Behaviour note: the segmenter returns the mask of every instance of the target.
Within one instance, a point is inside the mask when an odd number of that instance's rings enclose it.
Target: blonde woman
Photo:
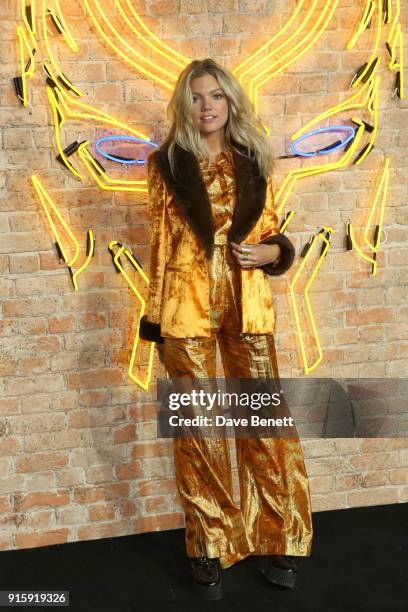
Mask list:
[[[271,183],[272,158],[264,129],[239,83],[231,73],[208,58],[191,62],[180,75],[168,107],[171,129],[163,145],[150,156],[148,162],[148,183],[151,218],[150,280],[147,309],[140,322],[140,337],[156,343],[169,377],[176,379],[216,379],[216,346],[218,342],[225,379],[279,379],[274,341],[275,311],[268,276],[280,275],[291,267],[294,256],[293,245],[279,230]],[[220,571],[249,555],[259,555],[260,570],[268,581],[288,587],[294,587],[300,558],[311,555],[312,527],[309,485],[299,438],[269,437],[235,438],[240,486],[240,505],[234,503],[228,440],[205,436],[175,437],[173,443],[176,480],[185,515],[185,533],[187,554],[191,562],[193,586],[209,599],[216,599],[222,596]]]

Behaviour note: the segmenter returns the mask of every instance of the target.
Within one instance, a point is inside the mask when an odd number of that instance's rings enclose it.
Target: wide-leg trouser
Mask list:
[[[187,556],[220,557],[221,567],[225,568],[250,554],[260,555],[279,554],[310,556],[312,541],[312,522],[309,484],[299,437],[261,437],[235,438],[235,442],[240,489],[240,506],[234,503],[229,443],[225,437],[205,436],[195,437],[174,437],[173,450],[176,480],[185,515],[185,533]],[[217,248],[213,259],[212,306],[212,337],[182,338],[165,337],[163,354],[169,378],[216,379],[216,344],[218,341],[225,378],[273,378],[280,383],[273,334],[240,334],[239,329],[237,274],[225,248]]]

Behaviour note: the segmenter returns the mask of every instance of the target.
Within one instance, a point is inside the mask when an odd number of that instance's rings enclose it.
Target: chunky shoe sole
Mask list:
[[[287,570],[273,566],[266,557],[259,562],[259,570],[269,582],[288,588],[294,588],[297,578],[297,574],[291,570]]]
[[[205,586],[198,583],[194,580],[192,580],[193,587],[193,591],[201,596],[204,600],[216,600],[221,599],[223,595],[222,590],[222,584],[220,581],[218,584],[210,586]]]

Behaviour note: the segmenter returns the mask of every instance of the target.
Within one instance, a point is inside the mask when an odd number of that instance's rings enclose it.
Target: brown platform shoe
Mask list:
[[[193,587],[195,592],[198,592],[204,598],[208,600],[213,600],[220,599],[222,596],[221,574],[219,560],[218,558],[209,558],[205,557],[190,557],[190,561],[192,570]]]
[[[269,582],[288,588],[293,588],[296,582],[298,570],[298,558],[294,556],[284,555],[268,555],[262,557],[259,563],[259,570]]]

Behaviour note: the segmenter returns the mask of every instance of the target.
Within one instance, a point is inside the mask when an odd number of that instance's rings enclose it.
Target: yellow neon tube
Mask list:
[[[50,197],[37,176],[32,175],[32,182],[42,205],[54,236],[57,242],[65,263],[70,269],[76,261],[79,255],[79,245],[77,240]],[[63,244],[58,231],[50,213],[50,208],[54,212],[67,234],[72,241],[75,247],[74,256],[69,260],[64,248]],[[72,280],[74,285],[74,289],[78,291],[77,277],[87,268],[93,256],[95,242],[93,232],[90,228],[88,232],[90,243],[90,248],[84,263],[77,271],[72,274]]]
[[[396,56],[395,49],[396,45],[400,43],[401,26],[398,22],[394,36],[390,45],[391,51],[391,58],[389,62],[389,69],[394,70],[399,67],[399,63],[396,60]]]
[[[399,45],[399,60],[400,80],[400,98],[404,100],[404,54],[403,35],[402,31],[400,28],[399,37],[400,40]]]
[[[399,69],[400,73],[400,98],[404,99],[404,58],[403,35],[400,20],[400,0],[396,0],[396,9],[392,24],[388,35],[387,42],[391,49],[391,59],[389,63],[389,68],[392,70]],[[399,52],[399,61],[397,64],[395,53],[395,47],[398,40]],[[390,4],[390,13],[391,11],[391,2]]]
[[[360,165],[365,158],[373,148],[377,133],[378,129],[378,102],[379,88],[380,78],[378,75],[375,80],[372,92],[372,96],[369,105],[369,110],[370,114],[374,116],[374,128],[370,136],[369,145],[359,159],[355,163],[355,165]]]
[[[140,314],[138,318],[138,323],[128,371],[130,378],[146,391],[150,384],[153,365],[155,343],[150,341],[149,352],[149,356],[146,380],[144,381],[133,373],[134,365],[138,351],[140,336],[139,338],[140,320],[145,311],[145,301],[135,285],[121,264],[120,258],[123,254],[128,258],[134,267],[148,286],[150,281],[129,250],[122,246],[121,246],[113,258],[116,265],[137,297],[140,303]],[[111,241],[108,248],[113,254],[113,247],[117,244],[117,241]]]
[[[381,37],[382,27],[382,19],[383,11],[382,0],[377,0],[377,23],[376,36],[375,40],[374,47],[371,53],[368,61],[365,68],[358,77],[352,82],[351,87],[354,88],[362,80],[369,69],[376,56],[378,49]]]
[[[376,70],[375,68],[367,82],[358,92],[342,103],[334,106],[311,120],[290,137],[293,141],[311,128],[317,123],[335,114],[340,111],[356,108],[361,108],[366,106],[371,114],[374,114],[375,126],[369,142],[369,146],[355,165],[359,165],[365,158],[371,150],[377,133],[378,125],[378,103],[379,77],[374,78]],[[364,131],[364,124],[358,119],[353,116],[353,121],[359,125],[358,131],[351,145],[339,161],[311,167],[305,169],[301,168],[290,172],[285,179],[283,184],[277,193],[276,200],[278,204],[277,212],[279,213],[285,204],[292,190],[295,183],[298,179],[318,173],[325,172],[345,166],[349,161],[356,150]],[[355,101],[361,97],[362,93],[365,93],[364,98],[359,102]]]
[[[285,70],[288,66],[292,64],[305,54],[314,44],[323,32],[330,20],[338,4],[339,0],[331,0],[326,4],[324,4],[323,8],[317,20],[311,29],[301,41],[291,48],[281,57],[273,63],[271,67],[268,67],[255,76],[250,82],[249,89],[251,100],[256,100],[256,109],[258,112],[258,91],[260,87],[275,76]],[[269,74],[269,70],[282,62],[289,55],[288,61]],[[259,78],[267,72],[267,76],[260,81]],[[311,36],[312,38],[306,45],[306,42]],[[323,25],[318,29],[323,20]],[[256,85],[253,85],[255,81],[258,81]],[[295,53],[298,48],[299,53]]]
[[[172,62],[179,68],[184,69],[189,62],[189,60],[179,53],[167,45],[161,40],[145,25],[136,12],[130,0],[125,0],[127,8],[142,29],[146,32],[147,36],[140,33],[130,20],[122,5],[122,0],[114,0],[122,17],[130,28],[140,40],[141,40],[148,46],[167,60]],[[154,42],[150,42],[151,38]]]
[[[349,50],[354,47],[356,42],[361,35],[366,29],[368,24],[371,19],[375,9],[375,5],[374,0],[366,0],[366,5],[364,9],[363,15],[361,19],[358,27],[355,33],[351,38],[347,44],[345,49]]]
[[[278,215],[284,206],[297,180],[304,177],[326,172],[343,167],[349,162],[359,144],[365,129],[363,123],[354,117],[352,120],[359,124],[355,137],[350,147],[338,161],[327,164],[320,164],[320,165],[307,168],[302,168],[291,171],[286,177],[276,196],[275,201],[277,206],[276,211]]]
[[[371,208],[369,217],[364,234],[364,239],[369,248],[374,251],[378,251],[380,246],[380,238],[383,225],[386,198],[387,196],[388,190],[389,172],[390,158],[386,158],[382,174],[372,207]],[[379,224],[378,222],[379,228],[376,244],[370,242],[368,235],[368,231],[372,224],[373,215],[377,205],[380,193],[382,193]]]
[[[51,15],[56,16],[46,8],[46,0],[42,0],[42,13],[41,17],[42,27],[44,40],[48,56],[51,63],[56,73],[58,74],[59,78],[79,96],[84,96],[84,93],[76,87],[70,82],[66,78],[61,71],[52,52],[48,36],[48,32],[46,20],[47,20],[47,15]],[[70,40],[70,36],[71,35],[67,34],[68,38],[66,38],[67,42]],[[58,82],[58,79],[54,77],[55,82]]]
[[[61,107],[55,97],[53,89],[47,85],[47,94],[48,98],[51,108],[54,122],[55,130],[55,134],[58,151],[66,166],[77,179],[82,180],[83,176],[75,169],[69,161],[63,150],[61,142],[60,133],[60,128],[64,125],[65,121],[64,114]],[[58,117],[57,108],[61,116],[61,123]]]
[[[385,23],[389,23],[391,19],[392,15],[392,1],[390,0],[388,2],[388,14],[387,19]]]
[[[25,31],[22,26],[17,26],[17,34],[19,42],[19,57],[21,69],[22,95],[23,94],[22,100],[25,107],[28,105],[27,84],[26,81],[26,77],[31,77],[34,75],[35,67],[35,62],[33,52],[29,44]],[[24,54],[24,45],[28,52],[30,59],[30,64],[28,70],[25,69],[26,65]]]
[[[119,248],[114,257],[115,264],[120,268],[121,268],[121,272],[132,289],[134,293],[138,295],[138,290],[136,286],[132,281],[120,263],[120,258],[123,254],[127,257],[133,266],[141,276],[146,284],[149,285],[149,279],[129,249],[128,249],[122,245]],[[113,254],[113,248],[119,241],[111,241],[109,244],[109,249]],[[141,301],[143,302],[142,296],[140,296]]]
[[[288,225],[294,214],[294,213],[293,209],[288,215],[281,228],[280,229],[280,233],[283,233],[286,229]]]
[[[47,91],[54,119],[56,139],[58,151],[68,168],[80,181],[84,177],[72,167],[63,151],[60,135],[60,128],[62,128],[67,118],[76,119],[89,119],[106,123],[145,140],[150,140],[146,135],[125,123],[120,121],[108,114],[83,103],[72,97],[65,91],[58,89],[54,90],[48,86]],[[99,186],[103,189],[113,189],[118,190],[147,192],[147,180],[133,181],[127,181],[110,179],[105,173],[103,176],[108,184],[118,185],[114,187],[109,187],[100,181],[99,173],[92,171],[96,167],[91,156],[86,154],[85,147],[89,142],[88,140],[77,152],[90,173]],[[81,110],[81,112],[74,111],[69,105],[75,106]],[[61,116],[61,122],[59,123],[58,119],[57,108]]]
[[[396,0],[396,9],[392,24],[388,35],[387,42],[391,41],[394,35],[394,31],[397,26],[399,22],[400,14],[400,0]],[[391,2],[390,5],[391,7]]]
[[[375,275],[377,271],[377,263],[375,258],[371,258],[365,255],[357,243],[354,236],[354,230],[352,225],[350,221],[349,226],[349,234],[352,244],[353,248],[355,248],[359,256],[373,265],[373,275]]]
[[[378,84],[374,77],[380,63],[379,61],[373,71],[366,83],[361,88],[361,89],[341,103],[334,105],[305,124],[291,136],[292,141],[296,139],[304,133],[308,131],[317,123],[342,111],[367,107],[374,96],[373,91]],[[364,93],[364,96],[362,100],[358,102],[357,101]]]
[[[147,192],[147,180],[134,180],[128,181],[120,179],[111,179],[106,173],[101,171],[87,148],[91,141],[84,141],[78,148],[78,154],[90,174],[99,187],[104,190],[124,191],[137,192]],[[100,174],[102,175],[107,184],[103,183],[100,178]]]
[[[84,0],[84,3],[87,8],[90,17],[96,29],[107,45],[112,49],[123,59],[138,71],[148,76],[168,89],[173,90],[177,75],[170,73],[158,65],[152,62],[142,54],[137,51],[125,41],[113,26],[104,13],[97,0]],[[136,56],[143,62],[151,66],[155,69],[164,74],[174,82],[172,83],[168,82],[161,79],[157,76],[134,61],[115,44],[112,39],[119,40],[122,45],[132,54]],[[104,23],[103,28],[99,23],[90,5],[91,3],[95,5]],[[105,28],[112,33],[109,37],[105,32]]]
[[[26,11],[26,7],[25,0],[21,0],[21,13],[23,21],[27,31],[28,31],[31,39],[31,42],[34,48],[37,49],[37,44],[36,39],[37,35],[36,26],[35,1],[32,0],[31,7],[32,28],[30,25],[27,18]]]
[[[77,278],[89,265],[94,253],[94,248],[95,244],[94,235],[92,229],[88,229],[88,233],[90,244],[90,248],[86,258],[83,264],[78,270],[73,273],[72,278],[75,290],[78,291],[78,287]]]
[[[313,371],[322,360],[323,354],[320,343],[310,301],[309,293],[312,284],[322,263],[330,244],[323,232],[319,232],[318,236],[314,236],[310,247],[307,253],[298,269],[290,286],[290,292],[297,329],[305,373],[308,374]],[[295,294],[295,287],[316,244],[319,235],[325,243],[325,247],[318,260],[304,291],[305,300],[311,325],[315,339],[317,349],[318,353],[318,357],[311,366],[308,365],[301,324]],[[334,230],[329,227],[324,227],[323,231],[332,234]]]
[[[146,380],[144,381],[133,373],[134,366],[138,351],[140,338],[139,334],[140,324],[140,319],[144,313],[144,304],[143,304],[138,321],[136,333],[130,361],[128,371],[129,377],[136,382],[139,386],[147,391],[151,381],[151,376],[153,367],[154,353],[154,348],[155,344],[152,342],[150,343],[149,352],[149,358],[147,370]]]
[[[277,65],[282,59],[277,59],[274,63],[270,64],[271,58],[275,56],[284,48],[289,48],[289,54],[292,50],[292,41],[301,35],[306,25],[314,14],[318,0],[313,0],[304,19],[303,20],[292,34],[279,45],[273,49],[265,56],[261,58],[244,71],[243,75],[240,75],[241,79],[245,75],[252,71],[257,70],[256,75],[250,82],[249,89],[249,95],[252,101],[254,95],[252,85],[252,81],[262,75],[266,71]],[[268,61],[268,67],[261,73],[259,73],[259,66]],[[277,37],[275,36],[272,40],[267,42],[259,51],[260,51],[267,47]],[[257,52],[252,56],[245,61],[249,63],[258,52]],[[296,10],[292,17],[296,16],[298,10]],[[277,35],[281,35],[279,31]]]
[[[305,0],[301,0],[297,5],[295,10],[288,21],[282,29],[280,30],[269,40],[253,54],[238,65],[232,72],[238,77],[241,84],[244,76],[259,65],[264,60],[263,58],[251,65],[245,70],[242,69],[250,63],[279,37],[282,36],[291,25],[298,15],[303,6]],[[298,33],[302,30],[305,24],[313,13],[317,0],[314,0],[310,8],[303,21],[294,33],[284,40],[284,42],[275,49],[271,50],[273,54],[277,53],[283,46],[290,45],[291,40],[296,37]]]
[[[403,99],[404,97],[404,56],[403,35],[400,24],[398,23],[391,47],[391,58],[389,64],[390,70],[394,71],[395,69],[399,70],[400,74],[400,98]],[[399,60],[397,63],[396,57],[395,48],[398,43],[399,56]]]
[[[62,31],[62,34],[66,42],[70,49],[74,52],[78,52],[79,48],[76,42],[72,36],[65,20],[62,10],[61,11],[59,0],[53,0],[55,5],[56,11],[56,15],[54,15],[54,18],[57,17]]]
[[[79,254],[79,244],[72,232],[41,183],[38,177],[32,174],[32,181],[44,210],[53,233],[58,244],[66,264],[70,267],[74,264]],[[75,250],[74,255],[71,260],[69,260],[64,248],[58,231],[53,221],[50,212],[51,208],[66,232],[74,244]]]
[[[150,140],[146,135],[128,124],[117,119],[111,115],[84,103],[75,98],[71,97],[68,92],[61,90],[57,90],[55,93],[58,99],[59,108],[63,109],[65,116],[71,119],[83,119],[103,122],[114,127],[122,130],[127,134],[135,135],[137,137],[146,140]],[[80,112],[72,110],[72,106],[80,109]]]

